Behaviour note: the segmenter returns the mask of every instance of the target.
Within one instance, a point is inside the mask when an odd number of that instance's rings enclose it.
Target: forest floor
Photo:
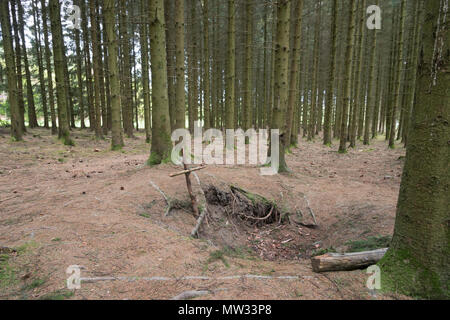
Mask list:
[[[0,246],[18,249],[15,253],[0,252],[0,299],[169,299],[187,290],[211,290],[203,299],[401,299],[405,297],[370,292],[365,285],[368,276],[364,270],[321,274],[313,273],[310,264],[311,253],[329,250],[346,251],[355,241],[392,235],[405,150],[401,146],[391,151],[381,138],[368,147],[359,143],[356,148],[343,155],[317,141],[313,144],[301,139],[300,145],[287,156],[287,162],[293,173],[273,176],[261,176],[256,166],[209,166],[198,173],[202,183],[218,186],[232,184],[275,201],[278,205],[298,208],[304,212],[308,201],[316,216],[319,227],[313,230],[293,223],[262,225],[254,225],[237,217],[230,217],[230,210],[208,218],[201,230],[201,240],[188,237],[197,220],[188,210],[174,210],[165,218],[165,202],[160,193],[149,184],[151,180],[170,197],[188,199],[184,175],[171,179],[168,175],[181,169],[171,164],[152,167],[145,165],[149,155],[149,146],[140,132],[135,139],[127,139],[123,151],[111,152],[109,139],[97,141],[91,132],[76,130],[72,132],[76,147],[65,147],[45,129],[29,130],[24,142],[12,143],[7,129],[0,129]],[[114,281],[83,282],[81,289],[74,292],[66,290],[66,269],[72,265],[82,266],[81,277],[124,277]],[[264,278],[239,277],[226,279],[227,276],[259,275]],[[203,279],[181,279],[188,276],[207,278]],[[161,276],[167,279],[148,279]]]

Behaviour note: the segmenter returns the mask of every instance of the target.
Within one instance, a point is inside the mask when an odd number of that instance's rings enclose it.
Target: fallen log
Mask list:
[[[364,268],[375,264],[383,258],[388,249],[386,248],[371,251],[352,253],[341,254],[335,253],[329,253],[324,255],[311,258],[311,262],[313,271],[317,273],[333,271],[349,271]]]

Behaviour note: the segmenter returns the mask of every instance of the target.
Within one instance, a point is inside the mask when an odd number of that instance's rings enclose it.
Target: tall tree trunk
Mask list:
[[[41,0],[41,5],[43,25],[44,40],[45,50],[45,57],[47,73],[47,79],[49,99],[50,111],[51,120],[52,126],[51,130],[53,135],[56,135],[58,131],[57,129],[56,114],[54,97],[53,80],[53,75],[51,61],[51,55],[49,41],[48,27],[47,8],[45,4],[45,0]]]
[[[225,123],[226,129],[234,129],[235,125],[235,98],[236,94],[235,89],[235,79],[236,75],[235,71],[236,63],[236,44],[235,13],[235,0],[228,0],[228,45],[227,60],[226,83],[226,109],[225,113],[226,118]]]
[[[359,120],[363,118],[362,114],[366,107],[366,95],[364,79],[363,75],[363,71],[365,66],[366,40],[366,15],[364,14],[367,8],[366,5],[366,0],[362,1],[360,28],[360,36],[359,43],[360,41],[359,55],[356,72],[356,79],[355,90],[356,90],[354,106],[355,108],[353,116],[350,137],[350,147],[355,149],[358,128],[358,124]]]
[[[363,140],[364,145],[368,145],[370,142],[370,136],[373,112],[374,109],[377,102],[377,97],[375,96],[376,92],[376,88],[375,88],[377,80],[376,75],[376,71],[375,67],[377,50],[377,31],[373,30],[371,49],[369,80],[368,96],[366,118],[365,116],[364,137],[364,142]],[[376,3],[378,6],[378,1]]]
[[[210,89],[210,61],[209,38],[209,0],[203,0],[203,25],[204,45],[203,60],[204,70],[203,77],[204,83],[203,88],[204,93],[203,97],[204,105],[204,124],[205,130],[211,128],[211,116],[210,108],[211,104]]]
[[[351,86],[352,82],[351,80],[352,64],[351,60],[353,56],[354,50],[354,32],[356,25],[356,14],[357,0],[350,0],[349,13],[349,17],[350,25],[348,29],[347,36],[347,46],[345,60],[345,64],[346,68],[344,77],[344,92],[342,102],[342,117],[340,135],[340,142],[339,153],[346,153],[347,151],[348,122],[349,118],[349,111],[351,96]]]
[[[403,84],[402,82],[404,73],[404,65],[403,61],[404,57],[404,35],[406,15],[406,0],[401,1],[399,32],[398,51],[398,58],[396,74],[395,93],[395,103],[394,103],[391,115],[391,122],[389,144],[390,149],[395,147],[396,113],[399,108],[400,108],[402,99],[401,92]]]
[[[83,90],[83,80],[82,73],[83,75],[82,64],[82,59],[81,46],[80,31],[77,27],[74,31],[75,35],[76,55],[77,73],[78,89],[77,87],[78,105],[81,127],[83,130],[86,126],[85,125],[85,116]],[[76,4],[79,5],[81,0],[77,0]]]
[[[92,45],[94,68],[94,102],[95,118],[96,120],[94,128],[95,128],[95,133],[97,138],[103,138],[103,134],[101,124],[101,104],[100,81],[100,68],[101,64],[98,50],[99,46],[98,34],[96,18],[96,9],[95,0],[89,0],[89,9],[91,25],[91,33]]]
[[[328,82],[327,85],[327,91],[325,111],[324,128],[324,145],[331,145],[332,141],[331,123],[332,119],[332,113],[334,96],[335,71],[337,59],[337,0],[332,0],[332,7],[331,38],[330,61]]]
[[[295,6],[294,11],[294,16],[295,18],[293,34],[294,40],[291,55],[290,71],[291,70],[289,82],[289,95],[287,115],[286,131],[287,137],[286,139],[287,143],[287,147],[291,146],[295,141],[291,139],[295,118],[295,112],[298,95],[297,92],[298,84],[300,76],[299,77],[300,69],[300,54],[302,34],[302,22],[303,0],[293,2]]]
[[[24,11],[22,6],[21,1],[17,1],[18,11],[18,18],[21,23],[19,23],[19,29],[20,35],[22,42],[22,48],[25,72],[26,74],[27,96],[28,113],[29,123],[30,128],[34,128],[38,127],[37,117],[32,84],[31,75],[26,45],[26,42],[24,30],[24,23],[21,22],[25,21],[24,19]]]
[[[127,14],[127,0],[119,1],[120,5],[120,15],[119,32],[121,39],[121,49],[123,61],[122,66],[122,71],[123,99],[121,100],[123,123],[124,130],[125,134],[129,137],[133,137],[133,121],[132,94],[131,71],[131,64],[130,49],[128,29]]]
[[[64,59],[65,53],[62,31],[60,11],[60,6],[58,0],[49,0],[49,5],[51,25],[53,49],[54,55],[53,54],[55,68],[56,80],[56,85],[59,120],[59,137],[65,145],[72,145],[74,144],[70,137],[70,133],[67,118],[67,105],[65,73],[64,71],[65,67]]]
[[[11,10],[13,26],[14,31],[15,49],[15,58],[17,73],[16,72],[17,78],[17,83],[18,95],[17,95],[19,106],[20,123],[21,127],[21,131],[25,133],[27,130],[25,124],[25,105],[23,84],[22,63],[22,50],[20,42],[20,36],[19,27],[17,21],[17,13],[15,8],[17,0],[11,0]]]
[[[253,19],[252,12],[253,14],[252,4],[253,0],[246,0],[245,4],[246,12],[245,23],[246,21],[245,54],[245,69],[244,88],[243,119],[244,124],[243,126],[244,130],[250,129],[252,125],[252,86],[253,74],[252,76],[253,68]]]
[[[400,191],[394,235],[389,251],[379,264],[382,270],[382,285],[383,289],[430,299],[450,299],[450,248],[449,244],[450,198],[448,194],[450,183],[450,172],[448,168],[450,132],[450,97],[447,92],[450,85],[449,61],[448,56],[450,36],[444,17],[448,16],[448,6],[442,5],[445,1],[435,0],[424,1],[426,18],[423,28],[423,42],[417,90],[417,100],[411,125],[405,165]]]
[[[140,26],[140,37],[141,51],[142,71],[143,91],[145,127],[146,137],[146,142],[150,144],[151,134],[150,109],[150,98],[149,75],[149,66],[148,43],[148,28],[146,23],[144,23],[148,21],[148,12],[145,0],[141,0],[141,13],[144,18]],[[183,92],[184,94],[184,87]]]
[[[319,66],[320,54],[321,20],[322,2],[320,1],[316,3],[315,2],[316,8],[315,33],[314,40],[313,62],[312,81],[312,87],[310,111],[309,123],[308,134],[308,141],[312,141],[315,136],[317,119],[316,115],[318,107],[318,96],[317,92],[318,90]]]
[[[0,1],[0,19],[5,60],[7,72],[8,90],[8,98],[10,106],[11,120],[11,137],[17,141],[21,141],[23,133],[21,123],[18,99],[18,91],[16,74],[15,61],[12,37],[10,18],[9,14],[8,1]]]
[[[287,172],[288,168],[285,159],[285,150],[287,146],[287,142],[289,138],[286,131],[286,114],[288,107],[289,85],[288,86],[289,52],[290,16],[291,9],[290,11],[291,0],[279,0],[277,3],[277,29],[276,27],[275,77],[274,105],[272,123],[272,129],[280,129],[279,162],[279,172]]]
[[[164,8],[166,24],[167,56],[168,83],[169,103],[170,114],[171,120],[171,128],[175,128],[176,111],[176,96],[175,81],[176,77],[175,56],[175,32],[174,13],[176,9],[174,6],[175,2],[174,0],[164,0]]]
[[[153,0],[149,2],[150,27],[151,41],[150,46],[152,81],[152,92],[158,94],[152,94],[153,116],[152,115],[153,127],[151,153],[149,161],[149,165],[156,165],[168,160],[170,156],[172,146],[168,95],[167,74],[166,40],[165,33],[164,1],[163,0]]]
[[[106,121],[106,127],[108,132],[112,130],[112,124],[111,101],[111,93],[109,69],[108,55],[107,37],[105,23],[105,15],[103,10],[104,6],[102,8],[102,26],[103,24],[102,33],[103,41],[106,43],[103,45],[104,67],[105,88],[106,102],[106,114],[107,112]]]
[[[41,41],[41,28],[37,10],[37,0],[33,0],[32,4],[33,14],[33,20],[35,25],[34,32],[34,36],[36,43],[36,53],[38,64],[39,81],[41,97],[41,103],[44,116],[44,127],[48,129],[49,127],[49,118],[48,111],[47,96],[45,82],[45,78],[43,62],[43,57]]]
[[[104,0],[104,8],[105,28],[107,37],[108,55],[109,76],[109,80],[111,88],[111,96],[112,144],[112,150],[116,150],[121,149],[124,145],[122,132],[120,102],[120,88],[118,70],[118,46],[115,28],[116,24],[115,17],[115,0]]]

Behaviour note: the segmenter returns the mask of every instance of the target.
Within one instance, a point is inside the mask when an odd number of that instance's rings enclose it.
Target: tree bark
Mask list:
[[[70,133],[68,124],[67,109],[67,104],[66,89],[64,55],[65,57],[60,12],[60,6],[58,0],[50,0],[49,3],[51,25],[53,49],[54,53],[53,55],[55,68],[57,97],[59,120],[59,137],[65,145],[72,145],[74,144],[70,137]]]
[[[150,28],[151,40],[150,47],[152,79],[152,95],[153,115],[152,119],[153,123],[153,128],[151,152],[149,163],[151,165],[156,165],[168,160],[170,156],[172,146],[168,95],[167,74],[166,41],[165,33],[164,0],[154,0],[149,3]]]
[[[21,123],[18,99],[18,91],[15,65],[13,44],[8,4],[8,1],[0,1],[0,19],[4,52],[5,54],[5,60],[7,72],[8,90],[8,98],[10,106],[11,116],[11,137],[17,141],[21,141],[23,133]]]
[[[431,299],[450,299],[450,248],[449,244],[450,200],[448,193],[450,186],[450,171],[448,167],[450,156],[449,142],[450,138],[450,96],[448,92],[450,85],[449,61],[448,56],[450,41],[449,30],[445,26],[444,17],[448,15],[448,6],[441,6],[441,0],[428,0],[424,2],[426,18],[423,27],[422,53],[420,57],[417,91],[417,103],[414,109],[409,136],[405,166],[400,191],[393,239],[389,250],[379,264],[382,271],[382,286],[384,290],[392,290],[401,293]]]

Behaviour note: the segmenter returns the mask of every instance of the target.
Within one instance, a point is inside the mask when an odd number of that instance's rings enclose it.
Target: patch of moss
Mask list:
[[[329,253],[336,253],[336,250],[332,247],[328,248],[324,248],[315,250],[312,251],[311,256],[312,257],[320,256]]]
[[[366,238],[368,239],[349,241],[345,244],[349,246],[349,252],[358,252],[369,251],[384,248],[389,247],[391,241],[391,237],[389,236],[374,236],[370,237]]]
[[[225,252],[222,250],[217,250],[210,253],[210,256],[207,261],[207,265],[216,261],[221,260],[226,267],[229,268],[230,266],[228,262],[225,257]]]
[[[24,286],[23,289],[24,290],[32,290],[41,286],[47,281],[44,279],[36,278],[38,279],[35,279],[30,283]]]
[[[378,264],[381,270],[381,283],[383,292],[394,292],[418,298],[433,299],[450,299],[450,292],[443,289],[445,284],[441,283],[439,276],[425,265],[419,262],[412,256],[408,250],[402,249],[390,249]]]
[[[16,270],[9,264],[10,256],[5,254],[1,254],[3,255],[0,255],[0,288],[10,287],[11,286],[17,283]]]
[[[57,291],[47,294],[41,297],[40,300],[63,300],[68,299],[74,296],[74,292],[73,291],[65,290],[57,290]]]

